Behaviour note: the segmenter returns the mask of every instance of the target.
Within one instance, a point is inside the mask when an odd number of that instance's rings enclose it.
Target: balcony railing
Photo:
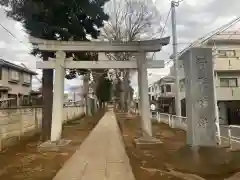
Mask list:
[[[219,145],[231,148],[240,148],[240,126],[234,125],[220,125],[216,124],[217,130],[216,134],[218,142]],[[183,129],[181,130],[187,131],[187,121],[188,121],[187,117],[178,116],[165,113],[161,113],[156,111],[154,116],[151,117],[152,119],[156,119],[159,123],[163,123],[167,124],[172,128]]]
[[[217,71],[239,71],[240,69],[240,61],[239,59],[235,59],[221,58],[223,59],[218,59],[215,61],[214,68]]]
[[[221,101],[227,100],[225,101],[229,100],[227,101],[232,100],[240,100],[240,87],[218,87],[216,88],[217,96],[218,100],[223,100]]]
[[[217,87],[216,90],[218,100],[221,101],[238,100],[240,100],[240,87]],[[165,92],[167,93],[162,93],[159,95],[157,96],[162,97],[175,97],[175,92]],[[180,99],[184,99],[185,97],[185,93],[186,92],[182,91],[180,93]]]

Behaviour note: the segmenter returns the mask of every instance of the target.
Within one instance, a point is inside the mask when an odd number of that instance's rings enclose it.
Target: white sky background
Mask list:
[[[240,8],[240,0],[184,0],[177,9],[177,29],[179,46],[179,50],[187,46],[190,42],[219,27],[240,15],[239,6]],[[29,50],[28,37],[24,31],[20,23],[19,23],[7,18],[6,17],[2,8],[0,8],[0,23],[9,30],[13,34],[19,39],[17,40],[14,38],[0,26],[0,58],[10,61],[19,65],[19,64],[23,63],[29,68],[36,71],[35,63],[39,59],[29,54]],[[164,23],[170,8],[170,0],[155,0],[156,5],[162,15],[162,22],[159,22],[159,25]],[[169,71],[169,67],[170,63],[167,68],[159,69],[149,70],[149,74],[152,74],[149,77],[149,84],[157,80],[162,76],[167,75]],[[157,53],[155,59],[164,60],[168,61],[169,56],[172,52],[172,47],[170,43],[168,46],[163,48],[163,50],[159,53]],[[81,83],[81,79],[70,80],[66,81],[65,89],[68,90],[71,86],[75,86]],[[166,30],[165,36],[171,35],[171,31],[170,16],[169,20],[166,26],[165,32]],[[133,74],[132,84],[135,88],[137,85],[136,74]],[[33,88],[39,87],[39,83],[34,77],[33,82]],[[38,70],[39,76],[41,80],[41,72],[42,71]],[[22,44],[19,42],[20,40]]]

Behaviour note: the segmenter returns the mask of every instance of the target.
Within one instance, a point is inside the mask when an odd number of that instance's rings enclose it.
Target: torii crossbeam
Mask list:
[[[110,68],[118,69],[116,68],[131,69],[138,69],[139,76],[138,80],[139,82],[140,96],[141,116],[143,136],[152,137],[152,129],[150,117],[149,101],[148,94],[148,89],[147,68],[164,68],[164,61],[148,61],[146,58],[146,52],[156,52],[161,50],[162,46],[169,44],[170,37],[165,38],[145,41],[135,41],[126,43],[108,42],[87,42],[65,41],[51,41],[38,39],[34,38],[30,38],[31,43],[35,45],[40,51],[47,51],[56,52],[56,58],[49,61],[37,62],[37,68],[44,69],[55,69],[54,91],[53,100],[52,124],[51,133],[51,141],[54,142],[59,141],[61,137],[63,116],[61,112],[63,111],[64,80],[65,74],[65,69],[79,69],[77,68],[86,69],[105,69]],[[72,58],[66,58],[66,52],[78,52],[76,51],[103,52],[130,52],[136,54],[136,60],[126,61],[72,61]]]

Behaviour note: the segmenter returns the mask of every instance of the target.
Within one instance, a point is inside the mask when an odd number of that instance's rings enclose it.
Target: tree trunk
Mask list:
[[[42,126],[41,139],[42,141],[46,141],[50,139],[51,131],[52,116],[53,98],[53,70],[51,69],[45,69],[43,70],[42,83],[42,95],[43,99],[42,118]],[[46,61],[48,60],[48,57],[44,56],[46,57],[43,57],[43,60]]]
[[[85,104],[86,111],[86,115],[88,116],[91,116],[90,109],[91,107],[90,106],[88,94],[89,92],[89,75],[87,74],[85,75],[84,76],[84,81],[83,79],[84,89]]]
[[[120,108],[121,112],[124,112],[124,108],[125,100],[124,96],[125,92],[124,83],[125,82],[121,81],[121,86],[120,99]]]
[[[124,74],[124,81],[123,79],[124,87],[124,112],[128,112],[129,106],[129,96],[130,90],[129,85],[130,87],[129,82],[129,72],[127,69],[126,72]]]
[[[100,109],[103,109],[104,107],[104,102],[101,100],[99,100]]]

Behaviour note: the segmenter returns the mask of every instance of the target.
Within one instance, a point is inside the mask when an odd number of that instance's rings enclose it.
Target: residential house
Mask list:
[[[240,124],[240,62],[240,32],[232,31],[224,31],[222,32],[218,32],[210,37],[208,38],[201,38],[205,40],[200,41],[193,46],[196,47],[208,47],[213,49],[213,57],[215,77],[215,81],[217,100],[219,112],[220,124]],[[179,69],[180,82],[179,82],[181,105],[182,103],[182,116],[186,116],[185,87],[185,77],[184,73],[183,60],[179,59],[180,68]],[[171,67],[170,72],[170,76],[174,77],[175,73],[174,67]],[[175,97],[174,91],[175,87],[170,91],[173,93],[173,97]],[[162,96],[167,96],[167,94],[162,94]],[[186,51],[187,49],[183,50]]]
[[[24,104],[24,102],[28,101],[30,93],[31,93],[32,85],[32,76],[37,74],[36,73],[30,70],[7,61],[0,59],[0,92],[1,106],[5,106],[7,103],[8,105],[7,106],[18,106]],[[11,102],[10,104],[8,103]]]
[[[175,95],[174,91],[175,89],[175,82],[174,84],[175,78],[171,76],[166,76],[155,82],[149,87],[149,94],[150,102],[156,104],[158,110],[162,111],[160,112],[170,113],[174,113],[175,109],[174,105]]]

